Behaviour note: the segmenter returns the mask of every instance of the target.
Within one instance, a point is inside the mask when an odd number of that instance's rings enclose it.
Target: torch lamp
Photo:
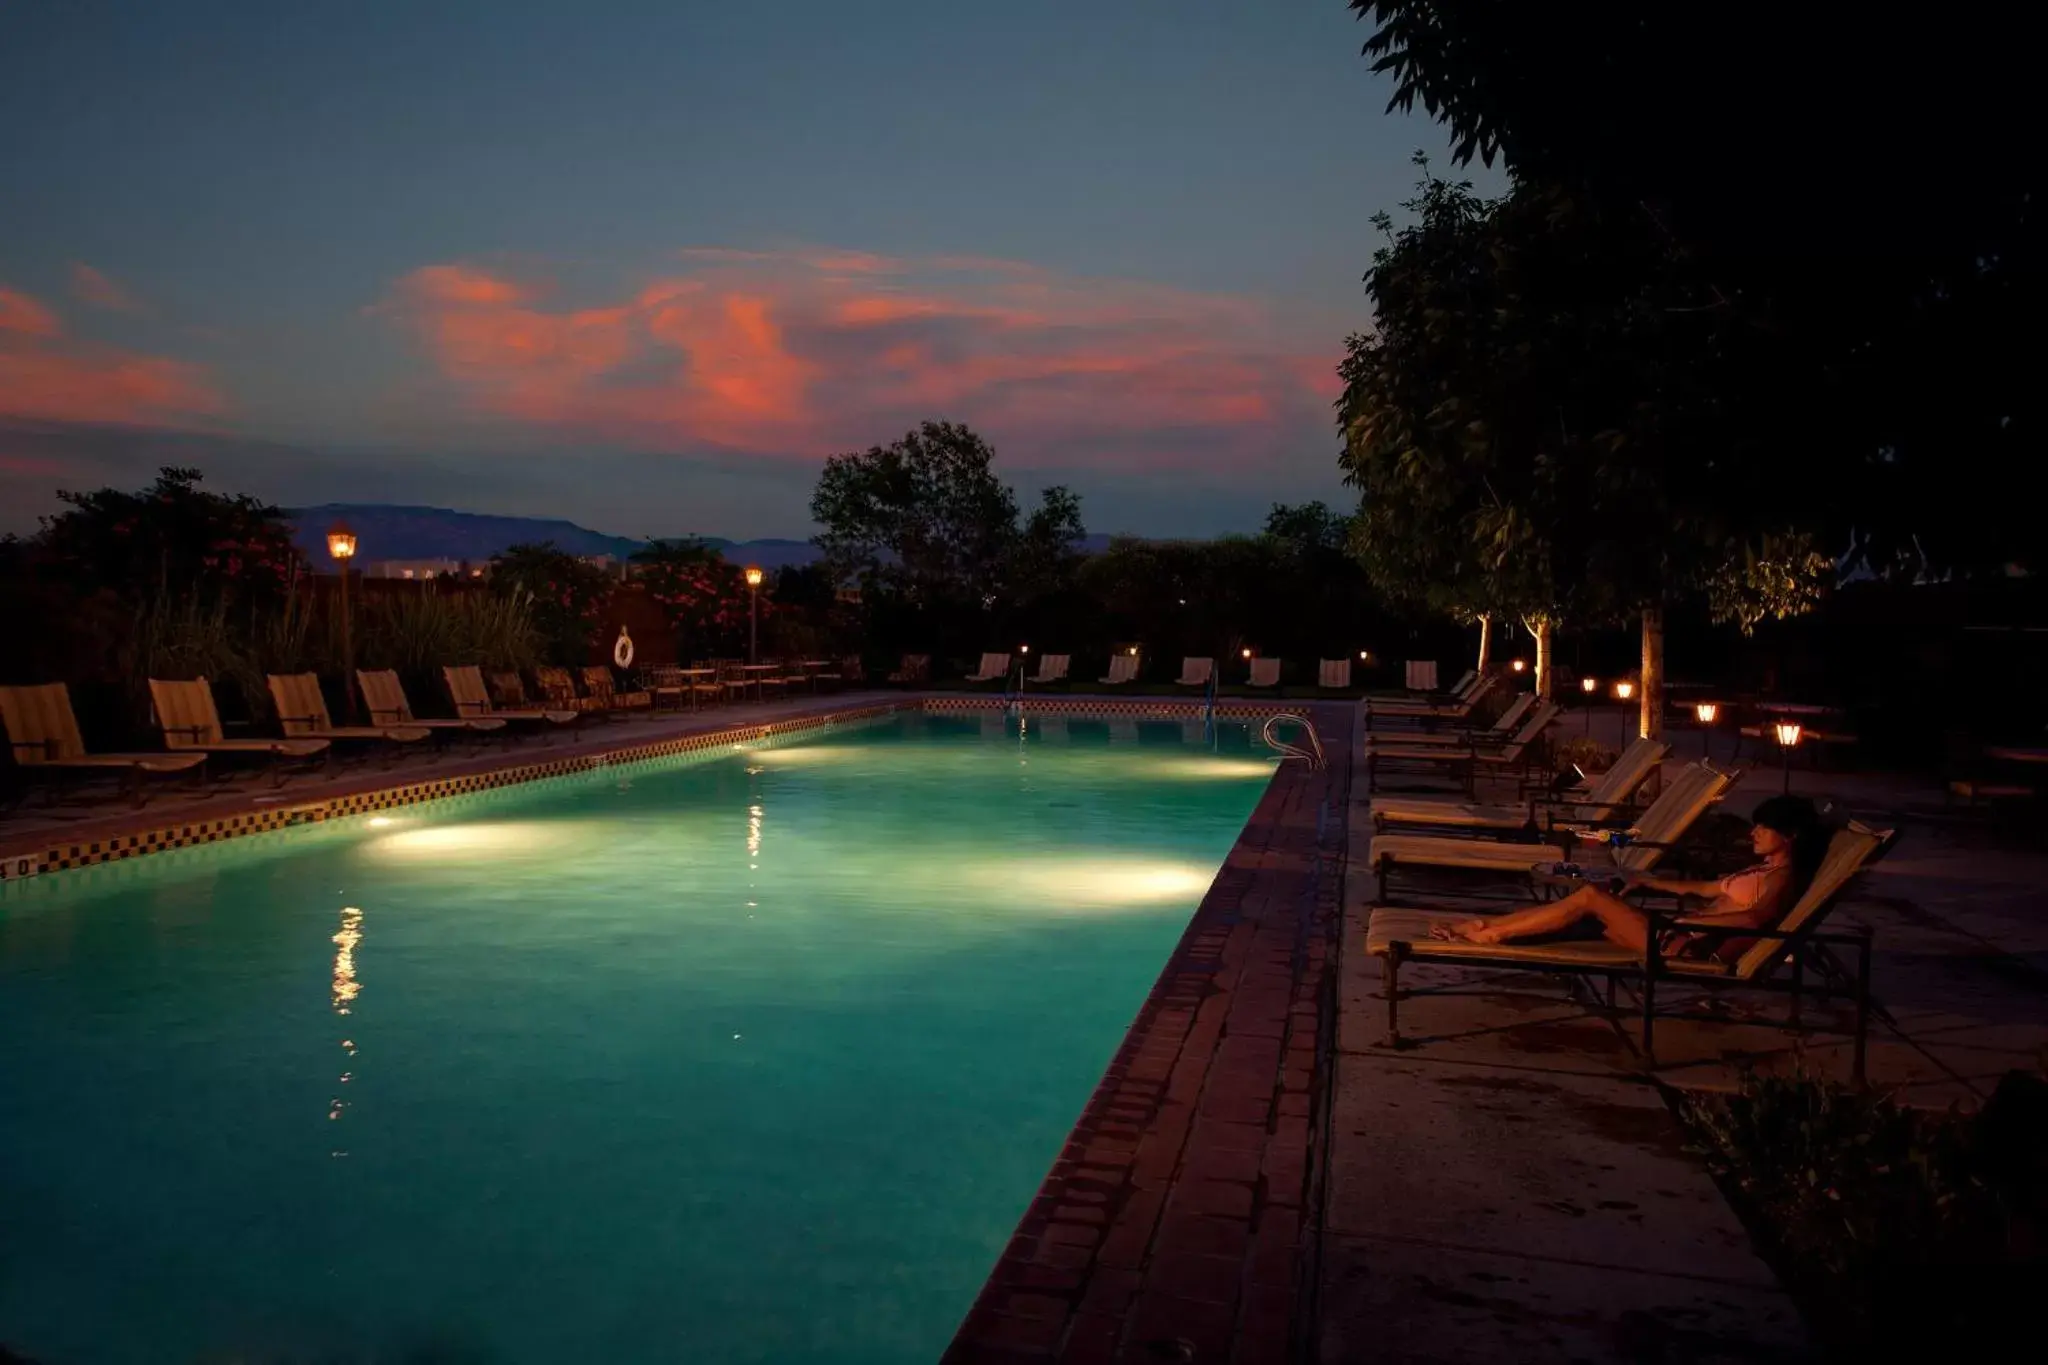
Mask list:
[[[763,571],[758,565],[748,565],[743,572],[749,590],[749,646],[748,661],[750,665],[758,664],[758,590],[763,580]]]
[[[340,612],[342,627],[343,652],[344,715],[346,724],[354,725],[356,721],[355,681],[352,636],[352,620],[349,601],[349,562],[357,552],[357,536],[345,521],[338,520],[328,528],[325,538],[330,556],[336,563],[340,578]]]
[[[1512,660],[1510,666],[1512,671],[1519,674],[1525,671],[1526,667],[1526,661],[1519,657]]]
[[[1787,795],[1790,791],[1790,766],[1792,750],[1800,743],[1804,733],[1802,725],[1796,721],[1780,720],[1773,725],[1774,735],[1783,755],[1783,790]]]
[[[1707,737],[1703,742],[1703,758],[1711,758],[1711,731],[1718,717],[1719,708],[1717,704],[1712,702],[1698,702],[1693,708],[1697,725]]]

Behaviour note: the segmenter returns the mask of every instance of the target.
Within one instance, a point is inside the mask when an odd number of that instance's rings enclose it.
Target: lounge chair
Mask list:
[[[830,683],[839,688],[864,681],[864,668],[860,655],[845,657],[810,675],[815,682]]]
[[[610,666],[605,665],[590,665],[583,669],[582,674],[586,692],[602,709],[617,711],[651,710],[653,698],[650,692],[643,690],[618,691]]]
[[[1006,680],[1009,672],[1009,653],[983,653],[977,671],[965,677],[965,681],[973,683],[981,683]]]
[[[1258,688],[1277,688],[1280,682],[1281,660],[1274,658],[1255,658],[1250,660],[1247,682],[1247,687]]]
[[[1384,832],[1390,827],[1420,826],[1437,833],[1460,832],[1484,838],[1517,831],[1533,834],[1558,824],[1598,824],[1612,821],[1654,774],[1670,747],[1660,741],[1639,738],[1629,745],[1610,768],[1588,783],[1549,798],[1518,805],[1481,804],[1448,797],[1392,795],[1371,798],[1370,811],[1376,832]]]
[[[1181,675],[1176,680],[1176,685],[1184,687],[1207,688],[1214,676],[1215,662],[1213,658],[1184,657]]]
[[[333,743],[365,743],[394,746],[426,740],[432,732],[422,725],[334,726],[318,678],[312,672],[287,675],[267,675],[266,682],[283,732],[287,737],[324,740]]]
[[[1350,658],[1320,659],[1318,669],[1318,687],[1327,690],[1349,690],[1352,685],[1353,664]]]
[[[929,655],[917,654],[904,654],[899,669],[887,675],[886,682],[906,686],[923,684],[929,681],[931,659]]]
[[[208,678],[186,680],[148,679],[155,719],[164,736],[167,749],[255,755],[269,759],[273,784],[282,783],[285,762],[304,762],[330,755],[331,745],[327,739],[306,737],[226,739]]]
[[[1366,728],[1373,728],[1379,723],[1389,721],[1400,723],[1462,720],[1468,718],[1477,706],[1499,684],[1498,674],[1481,675],[1462,693],[1453,693],[1449,699],[1441,701],[1415,701],[1404,699],[1385,700],[1368,698],[1365,705]]]
[[[1520,727],[1506,741],[1489,741],[1482,738],[1468,739],[1463,745],[1373,738],[1365,750],[1367,792],[1376,792],[1379,777],[1387,770],[1459,779],[1469,793],[1481,768],[1501,769],[1531,764],[1541,749],[1541,734],[1561,713],[1554,703],[1542,702],[1528,712]]]
[[[1140,658],[1134,654],[1121,654],[1110,657],[1108,674],[1098,680],[1104,686],[1120,686],[1134,681],[1137,676],[1140,664]]]
[[[611,713],[598,699],[579,693],[572,674],[566,667],[543,665],[534,669],[535,680],[545,698],[545,705],[551,709],[573,710],[607,719],[611,719]]]
[[[1366,929],[1366,951],[1383,958],[1383,991],[1387,1008],[1386,1044],[1399,1048],[1399,970],[1408,961],[1605,976],[1608,1006],[1614,1008],[1617,983],[1626,979],[1638,985],[1643,1057],[1655,1067],[1656,988],[1660,980],[1701,987],[1784,991],[1791,995],[1790,1027],[1798,1027],[1801,997],[1849,994],[1854,1000],[1852,1079],[1863,1083],[1868,1020],[1871,937],[1867,927],[1847,933],[1821,933],[1827,916],[1860,875],[1895,843],[1895,833],[1853,822],[1833,835],[1818,871],[1791,909],[1771,929],[1685,927],[1688,933],[1726,940],[1754,940],[1731,964],[1710,958],[1665,957],[1662,939],[1683,917],[1650,912],[1651,928],[1645,950],[1631,950],[1606,940],[1484,945],[1434,939],[1434,927],[1472,917],[1470,913],[1433,909],[1373,909]],[[1843,968],[1830,949],[1851,948],[1857,961],[1853,976]],[[1776,977],[1777,967],[1790,963],[1789,980]]]
[[[1561,855],[1576,859],[1575,844],[1609,841],[1612,852],[1603,866],[1592,860],[1586,864],[1590,876],[1649,871],[1680,841],[1698,819],[1740,776],[1697,762],[1684,767],[1630,829],[1615,831],[1583,826],[1557,825],[1548,835],[1549,842],[1499,842],[1434,834],[1385,834],[1374,837],[1368,849],[1367,865],[1377,878],[1377,899],[1386,901],[1392,874],[1417,868],[1477,870],[1523,877],[1533,885],[1538,871],[1556,863]]]
[[[373,722],[386,725],[478,734],[502,730],[506,724],[505,720],[487,717],[452,719],[419,719],[414,716],[397,673],[391,670],[359,670],[357,678],[368,712]]]
[[[494,717],[509,722],[560,726],[572,723],[582,714],[571,709],[517,708],[502,708],[494,703],[486,688],[480,669],[475,666],[443,666],[444,679],[458,715],[464,718]]]
[[[1426,729],[1381,730],[1368,735],[1368,746],[1386,747],[1496,744],[1509,742],[1529,712],[1542,701],[1534,692],[1521,695],[1489,722],[1444,722],[1438,727]]]
[[[1066,654],[1048,654],[1040,656],[1038,672],[1027,679],[1029,683],[1036,685],[1048,685],[1066,680],[1070,667],[1071,656]]]
[[[0,687],[0,720],[4,725],[15,763],[24,768],[45,767],[63,772],[90,770],[118,774],[125,794],[132,796],[138,806],[147,800],[141,783],[145,777],[188,774],[196,777],[207,756],[204,752],[88,754],[64,683]]]

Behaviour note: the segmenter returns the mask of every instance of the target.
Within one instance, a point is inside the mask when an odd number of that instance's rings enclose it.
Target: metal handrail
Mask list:
[[[1308,763],[1313,772],[1327,769],[1327,760],[1317,732],[1313,724],[1307,717],[1297,713],[1278,713],[1268,717],[1262,728],[1262,741],[1280,753],[1283,760],[1290,757],[1302,759]],[[1304,732],[1309,746],[1305,749],[1295,744],[1277,738],[1275,731],[1283,722],[1292,722]]]

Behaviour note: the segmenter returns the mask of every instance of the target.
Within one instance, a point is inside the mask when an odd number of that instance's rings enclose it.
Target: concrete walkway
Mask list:
[[[1361,864],[1347,875],[1329,1174],[1321,1244],[1320,1358],[1327,1362],[1769,1360],[1805,1357],[1810,1347],[1797,1314],[1700,1162],[1685,1150],[1667,1087],[1732,1088],[1744,1067],[1799,1068],[1846,1079],[1848,1042],[1770,1028],[1784,1005],[1768,1000],[1754,1017],[1659,1020],[1659,1069],[1647,1077],[1629,1032],[1569,994],[1558,976],[1438,966],[1404,968],[1403,987],[1436,989],[1402,1003],[1404,1051],[1384,1049],[1379,963],[1362,952],[1373,882]],[[1978,1103],[2007,1068],[2038,1064],[2048,1040],[2048,921],[2041,914],[2048,857],[1998,848],[1985,828],[1950,810],[1931,783],[1795,768],[1792,787],[1849,815],[1902,829],[1901,844],[1839,916],[1876,931],[1875,992],[1889,1012],[1872,1030],[1871,1082],[1923,1104]],[[1775,765],[1751,773],[1724,807],[1741,815],[1785,781]],[[1350,843],[1355,859],[1370,843],[1366,797],[1355,792]],[[1619,740],[1624,718],[1612,712],[1594,718],[1596,738]],[[1698,756],[1699,735],[1678,735],[1680,760]],[[1713,757],[1730,762],[1725,734]]]

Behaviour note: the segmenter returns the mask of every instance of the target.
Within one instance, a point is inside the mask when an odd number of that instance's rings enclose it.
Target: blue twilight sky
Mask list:
[[[1062,480],[1081,490],[1089,529],[1189,535],[1255,527],[1269,502],[1338,494],[1329,406],[1344,333],[1363,325],[1371,214],[1408,196],[1412,151],[1446,146],[1434,125],[1382,113],[1388,92],[1358,53],[1367,32],[1340,0],[875,0],[871,3],[527,3],[17,0],[0,17],[0,530],[27,528],[58,485],[139,484],[158,462],[199,463],[216,483],[285,501],[427,501],[483,511],[561,515],[620,534],[808,535],[807,493],[825,454],[890,440],[923,416],[968,421],[993,442],[1005,473],[1027,490]]]

